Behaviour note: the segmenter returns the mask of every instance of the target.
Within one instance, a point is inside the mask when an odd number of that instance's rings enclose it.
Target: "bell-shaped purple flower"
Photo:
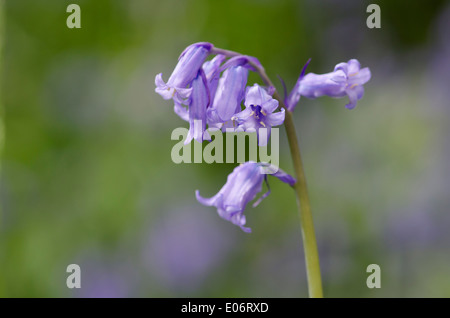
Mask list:
[[[319,74],[309,73],[301,79],[298,92],[302,96],[309,98],[314,98],[322,96],[339,97],[348,96],[350,101],[345,107],[352,110],[356,105],[357,101],[363,97],[364,91],[363,85],[371,79],[371,73],[369,68],[360,69],[360,64],[356,59],[352,59],[345,63],[340,63],[336,65],[334,71],[326,74]]]
[[[212,43],[202,42],[193,44],[186,48],[179,58],[179,61],[166,84],[162,78],[162,73],[158,74],[155,79],[155,83],[156,87],[155,91],[159,94],[166,100],[173,98],[176,102],[181,102],[189,97],[192,91],[192,87],[188,87],[196,76],[199,70],[213,47]]]
[[[280,125],[284,122],[285,116],[284,108],[279,112],[274,113],[279,104],[277,100],[272,98],[272,96],[268,94],[266,90],[257,84],[252,85],[254,86],[247,88],[244,104],[246,108],[241,112],[234,115],[232,119],[238,123],[238,128],[247,131],[255,130],[258,134],[259,145],[263,146],[267,145],[267,141],[270,134],[271,127]],[[262,136],[259,132],[259,128],[266,128],[267,132],[266,136]]]
[[[209,100],[211,105],[211,101],[212,103],[217,86],[220,76],[221,69],[220,67],[223,61],[225,60],[226,56],[222,55],[217,55],[211,60],[206,62],[202,65],[202,69],[206,78],[209,94]],[[182,119],[189,122],[189,112],[187,108],[189,104],[189,100],[185,100],[182,102],[174,99],[174,112]],[[182,105],[186,103],[186,106]]]
[[[223,72],[222,76],[219,80],[216,92],[215,93],[212,105],[208,111],[208,123],[213,124],[221,124],[231,120],[231,119],[235,113],[241,111],[241,103],[243,99],[247,82],[248,74],[248,69],[243,66],[232,66]]]
[[[219,216],[227,220],[240,227],[244,231],[250,233],[251,229],[245,226],[246,222],[246,218],[244,214],[244,210],[248,202],[252,201],[262,189],[262,184],[265,179],[267,184],[267,177],[272,168],[269,164],[250,161],[235,168],[232,173],[228,176],[226,183],[216,195],[210,198],[205,198],[200,195],[198,189],[196,192],[196,197],[199,202],[207,206],[216,206]],[[296,183],[294,178],[280,169],[274,169],[277,171],[271,175],[292,186]],[[270,193],[270,189],[252,205],[255,207]]]
[[[206,133],[205,138],[210,138],[206,131],[206,111],[209,104],[209,94],[206,77],[203,70],[199,70],[196,78],[192,82],[192,93],[189,99],[189,105],[188,112],[190,128],[187,136],[185,142],[186,145],[193,139],[194,139],[201,143],[203,140],[203,134]]]

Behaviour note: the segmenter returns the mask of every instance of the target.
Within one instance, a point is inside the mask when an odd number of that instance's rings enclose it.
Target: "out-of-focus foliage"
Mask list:
[[[313,58],[307,71],[321,73],[331,71],[336,63],[355,57],[372,70],[372,80],[365,87],[367,92],[354,111],[344,109],[346,101],[333,99],[301,100],[295,113],[314,214],[326,297],[385,297],[450,296],[449,190],[450,184],[449,91],[450,47],[447,41],[450,17],[450,7],[442,1],[417,5],[409,1],[381,2],[382,29],[366,28],[368,1],[302,1],[276,0],[189,1],[103,0],[58,1],[6,0],[0,23],[0,39],[3,43],[0,114],[5,126],[5,148],[2,156],[0,239],[0,296],[51,297],[139,296],[152,297],[294,297],[307,295],[304,261],[294,193],[277,179],[271,180],[272,194],[256,208],[247,207],[247,223],[254,231],[250,235],[218,217],[214,209],[203,206],[195,200],[194,191],[199,188],[206,197],[218,191],[235,165],[226,164],[173,164],[170,158],[172,129],[187,125],[173,113],[173,105],[154,94],[154,76],[161,71],[167,80],[181,51],[192,42],[207,41],[222,47],[258,57],[273,80],[278,73],[291,88],[307,58]],[[67,264],[80,264],[82,272],[82,288],[76,291],[66,288]],[[382,270],[382,289],[371,290],[366,287],[366,267],[375,262]],[[74,1],[81,6],[81,29],[66,28],[66,6]],[[281,130],[280,165],[286,171],[293,172],[285,137]]]

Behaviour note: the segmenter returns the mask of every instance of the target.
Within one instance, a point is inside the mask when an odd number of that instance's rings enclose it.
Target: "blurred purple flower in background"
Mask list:
[[[210,198],[203,198],[197,189],[196,194],[197,200],[201,203],[207,206],[213,206],[217,207],[218,215],[225,219],[240,227],[245,232],[250,233],[251,229],[244,226],[246,223],[246,218],[243,213],[246,206],[249,201],[253,200],[262,189],[262,182],[267,180],[267,170],[272,168],[266,164],[249,161],[235,168],[232,173],[228,176],[226,183],[216,195]],[[295,179],[280,169],[272,175],[291,186],[295,184]],[[255,207],[266,197],[270,194],[270,189],[252,205]]]
[[[371,79],[371,73],[368,67],[361,69],[359,61],[355,59],[351,59],[346,63],[340,63],[336,65],[333,72],[322,74],[309,73],[302,78],[298,84],[298,94],[312,99],[326,95],[332,97],[342,97],[346,95],[349,97],[350,103],[346,105],[346,108],[353,109],[356,105],[357,101],[363,97],[364,91],[363,85]]]
[[[84,278],[83,280],[82,287],[80,291],[80,297],[85,298],[121,298],[130,297],[130,284],[128,280],[119,273],[108,272],[103,269],[99,269],[93,274],[89,273],[88,279]]]
[[[129,269],[134,267],[128,261],[133,255],[123,250],[115,255],[107,255],[98,250],[88,252],[83,258],[85,261],[80,261],[80,266],[82,270],[81,279],[81,288],[73,290],[77,297],[86,298],[117,298],[132,297],[133,293],[137,290],[138,282],[138,273]]]
[[[410,252],[413,250],[422,249],[431,246],[435,246],[440,240],[439,238],[440,232],[435,230],[440,227],[437,221],[436,223],[436,217],[425,208],[422,209],[418,203],[417,205],[403,211],[396,211],[391,215],[389,217],[387,225],[384,229],[384,237],[386,241],[386,246],[396,249],[400,247],[401,251],[405,253]]]
[[[152,221],[152,226],[146,238],[146,242],[142,250],[144,259],[149,272],[154,276],[158,284],[175,293],[186,291],[190,292],[202,286],[228,257],[233,248],[233,238],[216,225],[216,217],[204,211],[206,215],[198,215],[203,211],[197,207],[183,205],[171,209],[161,214],[161,219]]]

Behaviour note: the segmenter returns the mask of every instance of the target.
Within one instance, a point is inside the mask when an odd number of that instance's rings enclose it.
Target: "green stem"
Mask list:
[[[286,110],[285,122],[284,122],[289,144],[297,180],[296,184],[294,186],[297,196],[300,217],[301,221],[302,233],[306,266],[309,292],[309,296],[313,298],[322,298],[323,296],[318,252],[312,215],[310,205],[305,176],[300,150],[297,139],[292,113]]]
[[[299,145],[295,129],[292,113],[287,110],[283,100],[279,95],[270,79],[267,75],[262,67],[249,60],[248,61],[260,76],[266,85],[275,89],[273,96],[286,111],[285,119],[284,123],[294,167],[297,181],[294,187],[296,193],[301,223],[303,242],[305,257],[308,284],[309,296],[312,298],[323,298],[319,259],[314,227],[307,188],[306,179],[303,167]],[[230,57],[242,55],[236,52],[217,48],[213,48],[213,53],[218,54],[223,54]]]

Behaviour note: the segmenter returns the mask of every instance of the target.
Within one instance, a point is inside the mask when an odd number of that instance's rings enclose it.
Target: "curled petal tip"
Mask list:
[[[246,233],[251,233],[252,232],[251,228],[242,226],[240,228]]]
[[[214,196],[210,198],[205,198],[200,195],[199,190],[196,190],[195,193],[197,201],[204,205],[209,206],[213,205],[216,200],[216,196]]]

